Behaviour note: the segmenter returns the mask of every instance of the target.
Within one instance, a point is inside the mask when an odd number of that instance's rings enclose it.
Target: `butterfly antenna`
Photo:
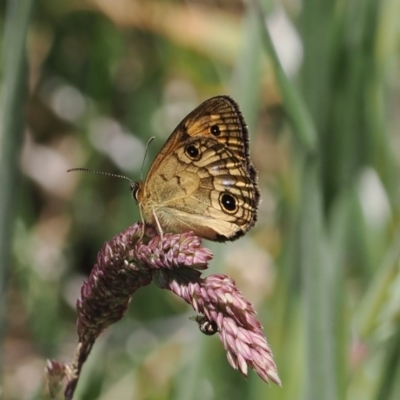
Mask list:
[[[68,169],[67,172],[79,171],[90,172],[108,176],[110,176],[123,179],[130,181],[131,185],[135,185],[135,182],[127,176],[116,174],[100,171],[90,169],[86,168],[71,168],[73,169]]]
[[[144,165],[148,151],[150,143],[156,138],[154,136],[150,138],[147,143],[146,146],[145,152],[141,168],[141,181],[143,181],[143,171]]]

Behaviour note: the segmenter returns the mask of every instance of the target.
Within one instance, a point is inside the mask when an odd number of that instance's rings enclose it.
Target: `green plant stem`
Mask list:
[[[259,0],[254,0],[255,7],[260,20],[262,40],[273,67],[276,78],[282,97],[283,104],[293,126],[293,132],[296,137],[302,146],[302,150],[306,153],[315,154],[317,147],[317,134],[313,120],[304,102],[295,87],[291,84],[282,67],[268,31],[265,24],[266,18],[263,8]]]
[[[259,13],[264,45],[267,53],[271,60],[282,96],[283,105],[291,120],[293,128],[293,133],[301,144],[300,152],[303,163],[301,188],[302,194],[302,200],[299,212],[299,249],[297,265],[301,270],[301,284],[304,302],[305,332],[305,354],[306,360],[304,381],[305,385],[304,398],[308,400],[335,400],[337,395],[337,385],[335,347],[335,329],[334,322],[335,306],[332,300],[338,279],[333,279],[329,271],[330,263],[326,256],[327,250],[327,242],[325,228],[326,223],[323,212],[322,194],[320,184],[320,161],[316,154],[317,146],[317,133],[314,122],[304,101],[287,77],[281,66],[265,23],[266,19],[265,14],[259,1],[254,1]]]
[[[0,249],[0,340],[4,335],[6,307],[6,297],[7,279],[10,261],[10,254],[15,200],[18,176],[19,155],[21,147],[24,124],[24,105],[27,89],[26,37],[32,6],[34,0],[9,0],[7,4],[5,25],[3,55],[3,82],[1,98],[2,104],[0,120]]]
[[[299,236],[300,245],[298,265],[301,270],[302,293],[304,301],[305,331],[305,352],[306,356],[305,379],[305,393],[304,398],[310,400],[337,400],[337,388],[335,346],[334,311],[335,305],[332,300],[335,296],[334,292],[337,280],[333,275],[335,265],[331,265],[327,255],[332,253],[327,249],[328,245],[323,219],[321,191],[319,185],[319,169],[315,159],[307,158],[303,171],[304,176],[302,182],[302,204],[300,213]]]
[[[398,322],[396,328],[396,332],[390,340],[389,344],[387,345],[384,363],[381,374],[381,382],[377,391],[376,400],[388,400],[396,398],[393,394],[396,383],[398,379],[399,369],[400,336],[400,322]]]

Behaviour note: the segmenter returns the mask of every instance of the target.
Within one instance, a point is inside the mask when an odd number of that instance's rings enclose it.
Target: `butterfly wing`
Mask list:
[[[251,162],[249,154],[249,141],[247,127],[236,103],[227,96],[218,96],[204,102],[187,116],[175,129],[152,164],[146,179],[139,187],[136,197],[141,207],[145,220],[155,225],[157,219],[163,231],[183,232],[191,230],[199,236],[212,240],[223,241],[236,239],[245,233],[255,224],[259,199],[259,192],[257,184],[257,174]]]

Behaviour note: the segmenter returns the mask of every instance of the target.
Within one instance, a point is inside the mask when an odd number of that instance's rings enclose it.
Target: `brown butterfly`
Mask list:
[[[157,227],[160,233],[165,232],[180,233],[190,231],[203,238],[215,241],[235,240],[247,232],[254,224],[257,218],[257,209],[260,196],[257,184],[257,173],[251,162],[249,154],[249,136],[246,124],[236,102],[228,96],[218,96],[207,100],[185,117],[172,133],[154,160],[145,180],[132,185],[132,195],[136,200],[145,221]]]
[[[167,232],[181,233],[189,231],[202,238],[221,242],[234,240],[245,234],[254,224],[257,218],[257,209],[260,197],[257,181],[257,173],[251,162],[249,154],[249,136],[246,124],[236,102],[228,96],[217,96],[205,101],[182,120],[172,133],[154,160],[144,181],[134,182],[125,176],[114,175],[130,180],[132,195],[138,204],[142,218],[145,222],[157,227],[159,234]],[[74,168],[68,171],[81,170],[103,173],[82,168]]]

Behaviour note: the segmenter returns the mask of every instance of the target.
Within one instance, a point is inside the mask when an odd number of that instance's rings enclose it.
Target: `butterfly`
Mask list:
[[[154,160],[144,181],[131,183],[132,195],[137,202],[143,219],[148,223],[157,227],[159,233],[167,232],[182,233],[191,230],[195,235],[209,240],[222,242],[235,240],[245,234],[256,222],[260,194],[257,182],[258,176],[249,156],[249,133],[238,104],[230,97],[223,95],[207,99],[183,119],[172,133]]]

